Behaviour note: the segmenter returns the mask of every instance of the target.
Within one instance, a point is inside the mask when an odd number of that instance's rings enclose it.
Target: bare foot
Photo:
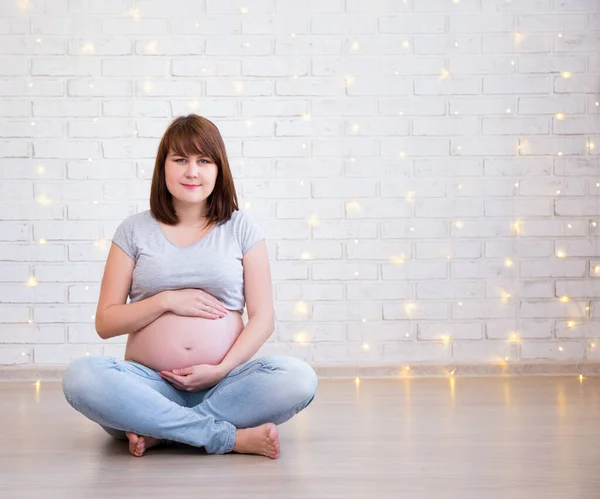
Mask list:
[[[239,453],[263,455],[272,459],[276,459],[279,455],[280,450],[278,430],[274,423],[267,423],[257,427],[245,429],[237,429],[233,451]]]
[[[126,435],[129,440],[129,452],[133,455],[137,457],[143,456],[144,452],[149,449],[159,444],[160,440],[153,437],[144,436],[138,435],[132,432],[126,432]]]

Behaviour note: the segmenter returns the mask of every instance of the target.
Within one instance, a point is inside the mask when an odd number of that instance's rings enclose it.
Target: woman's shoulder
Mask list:
[[[119,228],[131,232],[136,231],[143,230],[150,224],[153,219],[150,210],[146,210],[126,216],[119,224]]]

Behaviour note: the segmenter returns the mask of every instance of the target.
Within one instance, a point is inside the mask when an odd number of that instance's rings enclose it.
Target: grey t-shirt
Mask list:
[[[227,309],[243,312],[245,303],[242,258],[245,253],[264,237],[260,228],[250,215],[243,211],[234,211],[230,220],[214,227],[198,241],[190,246],[181,247],[171,243],[150,211],[147,210],[126,218],[117,228],[112,240],[117,245],[136,262],[134,267],[129,295],[130,302],[139,301],[164,291],[191,288],[201,289],[223,302]]]

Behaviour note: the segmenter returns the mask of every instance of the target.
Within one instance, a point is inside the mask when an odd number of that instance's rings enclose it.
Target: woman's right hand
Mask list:
[[[184,316],[200,317],[210,319],[215,319],[224,317],[228,312],[224,305],[218,300],[211,295],[199,289],[189,288],[186,289],[165,291],[166,295],[167,310],[177,315]]]

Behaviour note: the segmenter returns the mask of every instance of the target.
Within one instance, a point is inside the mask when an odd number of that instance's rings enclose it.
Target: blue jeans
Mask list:
[[[101,426],[111,435],[126,440],[125,431],[204,448],[208,454],[224,454],[232,451],[235,441],[236,429],[255,427],[268,422],[280,424],[288,420],[311,403],[315,395],[318,382],[314,370],[304,361],[292,357],[280,356],[264,357],[247,362],[233,369],[220,383],[210,389],[194,392],[180,391],[161,378],[158,372],[136,362],[112,357],[88,356],[75,359],[66,370],[62,383],[65,398],[72,407]]]

